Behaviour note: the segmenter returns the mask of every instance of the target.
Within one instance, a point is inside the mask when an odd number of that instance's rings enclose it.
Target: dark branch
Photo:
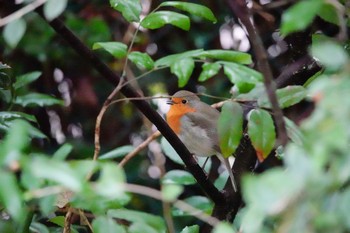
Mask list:
[[[268,97],[271,103],[272,107],[272,111],[275,118],[279,141],[280,145],[284,145],[287,143],[288,139],[285,123],[283,119],[283,112],[279,106],[278,101],[276,94],[276,85],[273,79],[272,71],[268,62],[268,56],[261,39],[251,19],[251,15],[245,0],[227,0],[230,7],[234,13],[240,20],[245,27],[248,33],[249,38],[256,57],[258,70],[263,74],[264,78],[264,83]]]

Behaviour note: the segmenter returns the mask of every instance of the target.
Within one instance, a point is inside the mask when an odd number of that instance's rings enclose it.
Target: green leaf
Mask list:
[[[257,158],[258,156],[259,161],[263,161],[269,154],[272,150],[275,144],[276,136],[274,124],[271,115],[266,111],[261,109],[257,109],[251,111],[249,115],[248,122],[248,134],[257,153]]]
[[[254,206],[256,209],[256,211],[261,213],[276,214],[280,213],[285,207],[299,195],[302,188],[304,184],[300,179],[305,179],[305,177],[301,177],[294,173],[289,172],[285,170],[279,168],[277,169],[272,169],[268,172],[265,173],[260,176],[244,176],[242,183],[243,196],[248,206]]]
[[[62,145],[52,156],[53,159],[60,160],[62,161],[66,159],[66,158],[71,152],[73,148],[72,144],[66,143]]]
[[[193,207],[202,211],[207,214],[210,214],[213,208],[213,204],[207,197],[201,196],[191,196],[191,197],[184,199],[184,201]],[[176,208],[172,210],[173,216],[192,216],[196,214],[194,213],[190,213],[182,211],[184,210],[176,209]]]
[[[24,107],[40,106],[42,107],[46,106],[59,105],[64,105],[64,101],[56,98],[52,96],[44,94],[38,93],[32,93],[34,92],[31,93],[26,95],[18,96],[15,101],[15,103]]]
[[[112,55],[116,58],[122,58],[126,56],[127,54],[127,45],[124,44],[120,42],[97,42],[93,44],[93,48],[94,50],[102,48],[103,49]]]
[[[133,223],[137,223],[137,222],[146,224],[152,228],[157,232],[166,232],[166,228],[164,220],[161,217],[150,214],[143,212],[133,210],[123,209],[116,209],[112,210],[112,209],[107,211],[107,216],[119,219],[123,219]]]
[[[129,1],[121,0],[110,0],[110,5],[116,10],[122,13],[123,17],[129,22],[138,22],[142,9],[140,2],[140,0],[127,0]]]
[[[162,186],[161,192],[162,194],[162,198],[163,200],[168,202],[175,201],[182,192],[183,192],[184,188],[183,186],[176,184],[165,184],[163,185]]]
[[[217,21],[212,11],[208,8],[202,5],[197,4],[193,3],[184,2],[176,1],[167,1],[162,3],[158,6],[162,7],[167,6],[171,6],[176,8],[187,12],[191,14],[208,20],[214,23],[218,22]]]
[[[321,0],[304,0],[297,3],[291,7],[282,15],[281,32],[285,36],[293,32],[299,31],[304,29],[310,25],[317,14],[320,10],[325,1]]]
[[[213,229],[212,233],[236,233],[236,232],[230,224],[226,222],[220,222],[219,224],[215,225],[214,229]]]
[[[112,150],[98,157],[99,160],[114,159],[119,158],[124,156],[129,153],[135,149],[134,146],[130,145],[125,145]]]
[[[297,86],[299,85],[292,86],[292,85],[277,90],[276,93],[278,99],[279,105],[282,108],[286,108],[296,104],[303,100],[306,97],[307,93],[306,89],[302,86]],[[266,108],[271,108],[271,105],[266,94],[264,94],[258,98],[258,103],[259,107]]]
[[[188,185],[195,184],[196,182],[196,181],[192,174],[186,171],[180,170],[171,170],[164,175],[162,179],[162,184],[173,184]]]
[[[122,233],[126,233],[126,232],[125,228],[121,225],[120,225],[111,218],[109,218],[105,216],[98,216],[98,217],[94,219],[92,223],[93,231],[93,232],[98,233],[117,233],[115,232]]]
[[[325,38],[314,36],[313,39],[313,43],[311,48],[311,52],[314,57],[323,65],[327,68],[332,70],[336,70],[341,69],[341,68],[346,66],[348,62],[349,61],[348,56],[344,49],[338,44],[332,41]]]
[[[334,24],[339,25],[339,19],[338,15],[337,10],[333,4],[328,4],[330,3],[325,2],[322,6],[318,14],[322,19],[326,21]]]
[[[50,21],[57,17],[66,9],[67,5],[67,0],[58,0],[60,1],[54,0],[48,0],[45,4],[43,8],[44,15],[47,20]]]
[[[165,138],[166,137],[162,137],[160,141],[161,141],[161,145],[162,149],[167,157],[177,164],[184,165],[184,163],[180,157],[170,144]]]
[[[179,233],[199,233],[199,226],[197,225],[193,225],[191,226],[187,226]]]
[[[181,53],[169,55],[162,58],[161,58],[155,62],[155,67],[159,67],[170,66],[175,63],[182,59],[189,58],[198,57],[202,55],[204,50],[203,49],[199,49],[197,50],[193,50]]]
[[[14,120],[10,126],[8,133],[5,138],[1,143],[0,150],[0,165],[3,166],[11,166],[12,163],[16,163],[21,157],[23,152],[27,147],[29,144],[29,131],[30,125],[28,122],[21,120]]]
[[[64,227],[65,219],[65,217],[63,216],[58,216],[51,218],[47,221],[53,223],[59,226]]]
[[[141,22],[141,26],[145,28],[152,29],[157,29],[167,24],[170,24],[184,30],[188,31],[190,28],[190,18],[185,15],[174,12],[168,11],[158,11],[153,13],[152,13],[145,17]]]
[[[110,198],[115,198],[123,195],[124,194],[123,183],[124,185],[126,179],[123,171],[122,168],[113,163],[107,163],[102,165],[101,174],[101,175],[96,185],[96,192],[101,195]]]
[[[224,158],[227,158],[233,154],[237,148],[240,142],[241,138],[243,134],[243,110],[241,106],[237,103],[232,101],[228,101],[223,105],[218,122],[218,132],[220,149],[222,154]]]
[[[262,74],[252,69],[240,64],[225,62],[221,62],[224,66],[224,72],[232,83],[236,85],[240,93],[246,93],[253,89],[257,83],[262,82],[263,78]]]
[[[11,22],[5,26],[3,32],[3,36],[5,41],[11,48],[15,48],[19,42],[22,38],[26,30],[26,22],[21,18],[18,19]]]
[[[37,156],[29,161],[30,165],[29,166],[31,172],[36,178],[40,178],[56,182],[72,190],[72,191],[79,192],[82,188],[83,182],[83,177],[79,177],[76,173],[68,164],[61,161],[49,159],[44,157]]]
[[[14,84],[14,88],[17,89],[18,89],[33,82],[39,78],[41,74],[41,72],[35,71],[20,76],[16,78],[16,82]]]
[[[148,70],[152,70],[154,67],[154,62],[150,56],[146,53],[137,52],[136,50],[136,52],[132,52],[128,55],[128,59],[130,60],[140,68]]]
[[[221,68],[221,65],[218,63],[204,63],[202,66],[202,71],[198,79],[198,81],[203,82],[214,76],[218,73]]]
[[[20,119],[24,119],[29,121],[34,122],[36,123],[37,121],[35,116],[21,112],[13,111],[1,111],[0,114],[0,122],[13,121],[11,120]]]
[[[250,54],[242,52],[237,51],[225,50],[206,50],[208,51],[204,51],[202,55],[203,57],[208,58],[224,61],[237,63],[244,64],[250,64],[252,63],[252,59]]]
[[[178,78],[178,85],[180,88],[185,86],[190,78],[194,68],[194,60],[191,58],[185,58],[173,64],[172,64],[170,68],[171,68],[171,73],[175,74]]]
[[[18,183],[14,174],[11,173],[4,170],[0,170],[0,186],[2,187],[0,190],[0,203],[6,208],[6,212],[8,212],[14,219],[14,220],[18,222],[23,221],[24,215],[25,217],[25,212],[23,204],[23,200],[20,189],[18,186]]]

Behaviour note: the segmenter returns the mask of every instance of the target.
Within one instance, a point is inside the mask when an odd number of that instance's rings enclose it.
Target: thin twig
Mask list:
[[[48,0],[38,0],[28,4],[22,8],[5,17],[0,19],[0,27],[1,27],[11,22],[20,18],[29,13],[33,11],[37,8],[39,7],[47,1]]]
[[[120,167],[123,167],[129,160],[135,156],[143,149],[148,146],[150,142],[151,142],[156,138],[160,136],[161,134],[158,130],[151,135],[144,141],[134,149],[134,150],[127,154],[119,164]]]
[[[262,41],[254,24],[253,23],[250,11],[245,0],[227,0],[229,5],[233,11],[240,20],[247,30],[250,41],[256,57],[258,69],[264,76],[264,83],[269,100],[272,106],[272,111],[275,118],[276,126],[278,134],[278,142],[284,146],[288,142],[288,138],[285,123],[283,119],[283,113],[279,105],[276,93],[276,85],[273,79],[272,71],[268,62],[268,57]]]
[[[91,232],[93,232],[93,229],[91,224],[85,214],[85,212],[80,209],[79,210],[79,215],[81,219],[83,222],[84,223],[88,226]]]
[[[70,206],[65,216],[64,226],[63,233],[71,233],[71,223],[73,215],[73,208],[71,207]]]
[[[184,211],[189,213],[199,219],[213,226],[217,225],[220,221],[216,218],[208,215],[203,212],[203,211],[192,206],[183,201],[179,200],[177,200],[173,202],[174,206]],[[164,201],[161,192],[155,189],[154,189],[144,186],[132,184],[125,184],[124,188],[125,190],[126,191],[151,197],[158,200]]]

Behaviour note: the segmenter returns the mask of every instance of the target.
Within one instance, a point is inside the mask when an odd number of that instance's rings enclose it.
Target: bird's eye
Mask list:
[[[184,98],[181,102],[183,103],[181,104],[186,104],[188,101],[185,99]]]

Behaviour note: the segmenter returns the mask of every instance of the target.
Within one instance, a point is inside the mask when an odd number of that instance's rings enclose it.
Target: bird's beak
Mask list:
[[[170,105],[173,105],[174,104],[173,100],[170,99],[169,101],[168,99],[166,103]]]

